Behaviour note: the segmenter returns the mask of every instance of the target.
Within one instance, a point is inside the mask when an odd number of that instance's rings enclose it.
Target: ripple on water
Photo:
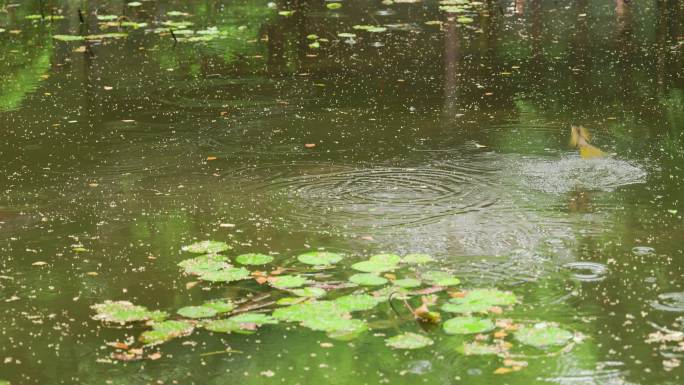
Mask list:
[[[606,276],[608,272],[608,268],[603,264],[595,262],[582,261],[566,263],[563,267],[571,271],[573,278],[579,281],[590,282],[603,280]]]
[[[657,299],[650,302],[651,306],[652,307],[657,310],[669,312],[684,312],[684,292],[671,292],[669,293],[663,293],[659,295]]]
[[[561,194],[573,191],[578,189],[600,191],[612,191],[621,186],[645,183],[647,174],[645,170],[627,161],[613,158],[592,159],[588,160],[577,157],[565,157],[560,159],[550,160],[528,160],[520,163],[520,171],[523,177],[523,181],[529,188],[549,193]]]

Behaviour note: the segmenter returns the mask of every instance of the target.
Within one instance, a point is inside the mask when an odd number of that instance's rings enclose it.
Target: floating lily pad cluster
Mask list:
[[[214,333],[254,333],[261,327],[286,322],[324,333],[331,339],[350,340],[372,329],[381,328],[377,315],[383,314],[396,324],[415,325],[411,322],[441,324],[441,332],[417,332],[420,328],[388,336],[384,344],[393,349],[419,349],[435,344],[440,335],[478,335],[475,341],[463,342],[458,349],[465,354],[493,354],[506,357],[514,341],[528,346],[545,349],[567,345],[575,335],[553,323],[538,322],[534,324],[503,318],[502,314],[520,301],[513,293],[492,288],[479,288],[468,290],[454,289],[461,281],[450,272],[433,268],[436,261],[427,254],[400,255],[389,253],[376,254],[362,261],[329,251],[310,251],[285,260],[287,267],[275,266],[276,259],[271,255],[253,252],[230,257],[222,254],[231,249],[227,243],[212,241],[202,241],[183,247],[183,251],[201,255],[183,260],[178,265],[187,274],[207,283],[211,287],[245,281],[235,288],[237,293],[244,285],[253,285],[248,292],[262,291],[264,300],[259,295],[231,298],[222,298],[182,307],[171,314],[161,311],[155,311],[124,301],[107,301],[93,306],[96,320],[118,324],[143,324],[150,328],[140,335],[139,341],[145,346],[155,345],[192,334],[198,328]],[[454,316],[441,321],[448,313]],[[384,311],[375,309],[384,305]],[[441,309],[442,313],[429,308]]]
[[[439,9],[449,14],[453,14],[458,15],[456,22],[463,24],[469,24],[474,22],[473,15],[476,14],[477,8],[483,3],[469,0],[441,0]]]

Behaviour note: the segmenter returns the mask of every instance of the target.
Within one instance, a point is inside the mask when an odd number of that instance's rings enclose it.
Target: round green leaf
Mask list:
[[[331,265],[336,263],[342,260],[342,256],[338,254],[329,252],[314,251],[301,254],[296,258],[301,262],[310,265]]]
[[[178,310],[177,313],[182,316],[187,318],[196,319],[203,318],[207,318],[215,316],[218,312],[214,308],[206,306],[187,306],[189,307],[184,307]]]
[[[151,345],[162,343],[174,338],[190,335],[194,328],[192,324],[184,321],[178,321],[170,320],[157,323],[154,324],[152,330],[144,332],[141,336],[140,339],[144,344]]]
[[[487,332],[494,328],[494,323],[490,320],[485,318],[467,317],[456,317],[446,321],[443,325],[445,332],[449,334],[471,334]]]
[[[414,333],[408,332],[403,334],[399,335],[386,339],[386,345],[396,349],[417,349],[425,347],[434,344],[433,340],[425,336]]]
[[[410,264],[423,264],[435,261],[434,258],[427,254],[408,254],[401,260],[405,263]]]
[[[236,306],[229,300],[213,300],[206,302],[201,306],[208,307],[214,309],[218,313],[227,313],[232,311]]]
[[[392,282],[394,285],[399,287],[406,288],[413,288],[421,286],[422,282],[420,280],[411,278],[405,278],[403,279],[399,279]]]
[[[334,303],[331,301],[322,301],[310,300],[274,310],[272,316],[278,320],[292,322],[301,322],[310,319],[316,318],[325,315],[332,314],[339,317],[345,316],[345,312]]]
[[[341,8],[342,6],[342,4],[338,2],[332,2],[327,4],[326,3],[326,7],[331,10],[336,10]]]
[[[331,315],[325,315],[303,321],[301,325],[313,330],[330,332],[334,331],[339,332],[349,332],[365,327],[365,322],[361,320],[343,318],[333,314]]]
[[[573,337],[573,333],[549,323],[538,323],[533,326],[526,326],[521,328],[514,333],[515,338],[522,343],[528,345],[540,348],[551,346],[562,346],[568,343]]]
[[[187,251],[192,253],[207,254],[213,254],[221,252],[230,249],[230,246],[224,242],[206,240],[182,247],[182,251]]]
[[[97,312],[93,319],[107,322],[123,324],[130,322],[146,321],[151,320],[160,321],[167,317],[167,313],[159,311],[149,311],[146,307],[134,305],[127,301],[105,301],[104,303],[96,304],[90,307]]]
[[[381,300],[371,295],[365,294],[353,294],[351,295],[343,296],[336,299],[334,301],[335,304],[340,311],[346,312],[350,312],[368,310],[373,308],[378,305]]]
[[[274,287],[283,289],[290,288],[294,288],[299,287],[309,282],[305,277],[294,275],[281,275],[283,276],[278,276],[274,279],[270,280],[270,284]]]
[[[442,306],[442,310],[454,313],[484,313],[494,306],[506,306],[515,304],[517,300],[516,296],[512,293],[495,289],[475,289],[467,293],[465,297],[461,298],[453,298],[447,303]]]
[[[440,271],[428,271],[421,274],[421,278],[433,285],[442,286],[454,286],[460,283],[459,279],[446,272]]]
[[[258,325],[269,324],[277,324],[278,322],[276,319],[269,315],[261,313],[244,313],[231,317],[230,320],[239,324],[254,324]]]
[[[249,278],[250,274],[250,271],[244,268],[239,268],[232,267],[217,271],[213,271],[207,272],[200,274],[199,279],[212,282],[229,282],[241,280]]]
[[[177,264],[188,274],[199,275],[205,273],[218,271],[222,269],[229,268],[228,258],[222,255],[214,254],[209,254],[184,260]]]
[[[315,287],[304,287],[306,288],[296,289],[292,290],[292,293],[300,297],[307,297],[318,298],[324,296],[327,292],[323,289]]]
[[[243,333],[245,332],[239,323],[236,322],[231,319],[221,319],[219,320],[214,320],[208,321],[203,324],[204,328],[208,330],[213,332],[224,333],[230,333],[234,332]]]
[[[273,261],[273,257],[268,255],[251,253],[243,254],[236,257],[236,261],[241,264],[246,265],[262,265],[267,264]]]
[[[377,286],[387,284],[388,280],[384,278],[374,274],[368,273],[364,273],[360,274],[355,274],[350,277],[349,281],[356,284],[364,286]]]

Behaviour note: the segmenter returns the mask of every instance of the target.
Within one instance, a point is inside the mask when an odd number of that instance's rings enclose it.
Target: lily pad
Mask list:
[[[100,21],[111,21],[116,20],[120,17],[116,15],[97,15],[96,18]]]
[[[212,282],[231,282],[246,279],[250,277],[250,271],[244,268],[239,268],[231,267],[223,270],[206,272],[199,275],[199,279]]]
[[[472,18],[464,16],[459,16],[456,21],[459,23],[465,24],[469,24],[473,22],[475,20]]]
[[[226,256],[215,254],[208,254],[193,258],[184,260],[179,263],[178,266],[184,269],[186,274],[200,275],[209,272],[214,272],[231,267]]]
[[[421,274],[421,278],[430,283],[439,286],[454,286],[460,284],[460,280],[448,273],[443,271],[428,271]]]
[[[420,280],[411,278],[403,278],[405,279],[400,279],[393,281],[393,285],[404,288],[413,288],[421,286],[422,282]]]
[[[360,274],[355,274],[350,277],[349,281],[356,284],[364,286],[377,286],[386,284],[388,281],[387,279],[371,273],[362,273]]]
[[[274,287],[283,289],[288,288],[293,288],[300,287],[309,282],[309,280],[304,277],[296,275],[281,275],[283,276],[278,276],[268,282]]]
[[[414,333],[408,332],[403,334],[399,335],[386,339],[386,345],[396,349],[417,349],[425,347],[434,344],[433,340],[425,336]]]
[[[322,301],[310,300],[274,310],[272,316],[278,320],[292,322],[300,322],[326,314],[334,314],[340,316],[344,316],[344,311],[334,303],[330,301]]]
[[[443,325],[443,328],[447,334],[471,334],[487,332],[493,329],[495,325],[491,320],[485,318],[467,317],[456,317],[446,321]]]
[[[353,269],[364,272],[369,273],[375,273],[391,271],[397,268],[397,266],[401,260],[400,256],[393,254],[379,254],[372,256],[369,260],[356,263],[352,266]]]
[[[239,324],[253,324],[257,325],[270,324],[277,324],[278,320],[269,315],[261,313],[244,313],[231,317],[230,320]]]
[[[301,262],[310,265],[331,265],[336,263],[342,260],[342,256],[338,254],[329,252],[314,251],[301,254],[296,258]]]
[[[338,33],[337,36],[341,38],[347,38],[351,39],[356,37],[356,34],[352,33],[344,32],[340,33]]]
[[[214,309],[218,314],[231,312],[236,306],[229,300],[213,300],[211,301],[205,302],[202,306]]]
[[[373,296],[366,294],[350,294],[352,295],[343,296],[333,300],[338,309],[345,312],[350,312],[368,310],[373,308],[379,304],[380,300]]]
[[[348,324],[346,328],[327,331],[327,336],[332,339],[343,341],[348,341],[356,338],[364,332],[368,330],[368,325],[364,322],[355,322]]]
[[[94,305],[90,307],[95,310],[97,314],[92,319],[108,322],[123,324],[130,322],[146,321],[151,320],[160,321],[164,319],[169,315],[165,312],[159,311],[149,311],[146,307],[134,305],[130,302],[126,301],[106,301],[103,303]]]
[[[153,324],[152,330],[144,332],[139,339],[145,344],[152,345],[162,343],[175,338],[190,335],[194,329],[193,325],[184,321],[179,321],[169,320]]]
[[[334,315],[325,315],[306,320],[301,323],[301,325],[313,330],[329,332],[350,332],[362,328],[366,325],[363,320],[345,318]]]
[[[494,306],[506,306],[515,304],[517,300],[516,296],[512,293],[495,289],[476,289],[468,292],[463,298],[453,298],[447,303],[443,305],[441,309],[448,312],[457,313],[484,313]]]
[[[70,41],[80,41],[85,40],[85,37],[78,35],[53,35],[53,39],[61,41],[69,42]]]
[[[243,333],[251,333],[251,331],[247,331],[239,324],[241,323],[236,322],[231,319],[220,319],[218,320],[213,320],[203,323],[204,328],[208,330],[213,332],[224,333],[230,333],[234,332]]]
[[[189,306],[181,308],[177,312],[178,314],[184,317],[193,319],[208,318],[215,316],[218,313],[217,310],[212,307],[206,306]]]
[[[528,345],[540,348],[552,346],[562,346],[567,344],[573,337],[572,333],[553,324],[541,322],[531,326],[526,326],[521,328],[514,333],[515,338],[522,343]]]
[[[326,4],[326,7],[331,10],[336,10],[342,8],[342,4],[338,2],[333,2]]]
[[[241,264],[246,265],[264,265],[269,263],[273,261],[273,257],[268,255],[251,253],[243,254],[236,257],[236,261]]]
[[[299,297],[283,297],[285,298],[281,298],[276,301],[276,304],[280,306],[287,306],[295,304],[300,303],[305,300],[305,298]]]
[[[187,251],[191,253],[206,254],[215,254],[232,248],[224,242],[206,240],[182,247],[182,251]]]
[[[429,255],[427,254],[407,254],[402,260],[403,262],[409,264],[423,264],[435,261],[435,259]]]
[[[306,288],[296,289],[292,290],[292,293],[300,297],[305,297],[318,298],[323,296],[327,293],[326,290],[320,288],[314,287],[304,287]]]

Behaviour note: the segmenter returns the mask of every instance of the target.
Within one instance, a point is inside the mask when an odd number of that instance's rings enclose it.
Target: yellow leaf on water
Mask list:
[[[513,371],[513,369],[504,367],[499,367],[501,368],[497,368],[494,372],[494,374],[505,374],[509,373]]]
[[[42,266],[47,265],[47,262],[41,261],[37,261],[31,264],[34,266]]]

